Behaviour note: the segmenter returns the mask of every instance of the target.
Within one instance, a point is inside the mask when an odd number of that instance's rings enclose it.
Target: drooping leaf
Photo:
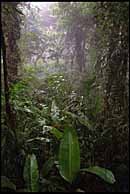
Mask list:
[[[28,142],[39,141],[49,142],[51,141],[47,138],[41,137],[37,137],[35,138],[29,139],[25,142],[27,142],[30,143]]]
[[[80,153],[79,144],[76,132],[74,129],[73,129],[70,128],[65,130],[64,135],[62,139],[60,144],[59,157],[59,168],[61,176],[67,181],[71,183],[76,177],[78,172],[79,172],[80,168]]]
[[[90,123],[87,119],[83,119],[79,117],[78,118],[79,122],[83,125],[89,128],[90,129],[92,129],[92,125]]]
[[[51,158],[49,159],[44,163],[42,171],[43,175],[43,177],[47,176],[49,172],[54,164],[54,158]]]
[[[6,141],[6,137],[3,137],[1,141],[1,147],[3,148],[5,145]]]
[[[50,131],[51,134],[52,132],[53,136],[54,134],[57,139],[61,139],[63,137],[63,133],[57,129],[56,128],[52,128]]]
[[[29,155],[27,156],[24,168],[24,178],[26,182],[28,191],[31,192],[38,192],[39,186],[38,181],[39,177],[38,166],[36,157],[33,153],[32,155]]]
[[[92,129],[92,125],[88,119],[84,119],[77,115],[73,113],[66,111],[65,114],[67,114],[67,115],[72,117],[73,119],[77,119],[81,124],[89,128],[90,129]]]
[[[30,108],[24,107],[24,111],[29,113],[33,113],[32,110],[28,109]]]
[[[16,190],[16,188],[15,184],[10,181],[9,178],[5,177],[7,176],[2,176],[1,179],[1,188],[8,188],[14,190]]]
[[[69,117],[70,116],[75,119],[76,117],[77,119],[77,115],[71,112],[67,111],[65,111],[65,115],[66,113]]]
[[[81,171],[85,171],[96,175],[103,179],[105,181],[111,184],[115,183],[115,181],[116,181],[114,176],[112,172],[110,170],[97,166],[93,166],[88,168],[82,169],[81,170]]]

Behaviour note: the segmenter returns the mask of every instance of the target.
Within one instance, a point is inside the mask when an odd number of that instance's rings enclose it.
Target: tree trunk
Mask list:
[[[16,13],[17,5],[19,3],[11,2],[13,3],[7,2],[3,2],[2,5],[2,22],[4,38],[6,50],[6,63],[8,71],[8,82],[10,86],[17,78],[18,76],[18,67],[21,61],[20,58],[19,47],[18,49],[17,41],[20,37],[20,18],[17,12]]]
[[[15,52],[17,53],[17,47],[15,38],[17,39],[17,35],[15,36],[14,25],[13,28],[12,26],[10,32],[9,30],[9,26],[6,25],[12,24],[11,23],[12,19],[11,15],[9,16],[12,12],[8,12],[12,7],[13,6],[8,3],[4,3],[1,5],[5,8],[2,9],[3,18],[2,19],[2,26],[1,35],[2,49],[3,67],[4,81],[3,79],[4,84],[5,104],[6,120],[5,120],[7,128],[6,139],[5,147],[2,159],[2,165],[1,172],[2,170],[2,175],[6,176],[12,180],[16,185],[18,187],[23,187],[22,171],[21,160],[22,162],[24,158],[18,159],[20,155],[21,150],[19,148],[18,140],[16,132],[16,116],[10,101],[10,87],[13,81],[15,81],[17,76],[17,67],[19,59],[17,54],[14,56]],[[5,13],[8,13],[8,19],[10,18],[10,21],[4,21],[5,17],[6,17]],[[15,15],[15,12],[12,13]],[[16,26],[15,26],[16,29],[18,27]]]
[[[3,60],[3,67],[4,79],[4,83],[5,99],[5,104],[7,119],[7,125],[9,125],[9,127],[14,133],[16,138],[15,127],[16,127],[14,115],[11,107],[10,100],[9,90],[8,77],[8,72],[6,60],[6,52],[5,39],[3,33],[3,29],[2,31],[2,36],[1,34],[2,40],[2,44]]]

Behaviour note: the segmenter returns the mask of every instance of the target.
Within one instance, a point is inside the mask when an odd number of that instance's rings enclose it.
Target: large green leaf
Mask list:
[[[5,176],[2,176],[1,179],[1,188],[8,188],[14,190],[16,190],[16,186]]]
[[[26,182],[28,191],[31,192],[38,192],[39,186],[38,181],[39,177],[38,166],[36,157],[33,153],[32,155],[29,155],[27,156],[24,168],[24,178]]]
[[[110,170],[97,166],[93,166],[88,168],[82,169],[81,170],[81,171],[85,171],[96,175],[103,179],[105,181],[111,184],[113,184],[115,182],[115,178],[113,174]]]
[[[76,177],[78,172],[79,172],[80,168],[80,153],[79,144],[76,132],[74,129],[72,129],[68,128],[70,129],[65,129],[64,135],[62,139],[60,144],[59,157],[59,168],[61,176],[67,181],[71,183]]]
[[[50,133],[52,133],[57,139],[61,139],[63,137],[63,133],[56,128],[52,128],[50,131]]]

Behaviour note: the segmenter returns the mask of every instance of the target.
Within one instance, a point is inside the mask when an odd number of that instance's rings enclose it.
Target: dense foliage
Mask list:
[[[3,67],[2,72],[2,117],[1,121],[2,129],[1,143],[2,169],[2,187],[3,191],[52,192],[105,192],[128,191],[129,186],[128,181],[129,178],[128,173],[128,105],[128,68],[129,64],[128,55],[128,28],[129,2],[58,2],[51,5],[42,3],[40,7],[33,6],[32,3],[12,3],[2,2],[2,63]]]

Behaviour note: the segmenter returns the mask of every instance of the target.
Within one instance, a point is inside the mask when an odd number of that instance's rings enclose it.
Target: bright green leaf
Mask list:
[[[111,184],[115,183],[115,181],[116,181],[114,176],[112,172],[110,170],[97,166],[93,166],[88,168],[82,169],[81,170],[81,171],[85,171],[96,175],[103,179],[105,181]]]
[[[29,155],[27,156],[24,168],[24,178],[26,182],[27,186],[29,192],[38,192],[39,185],[38,184],[39,175],[38,168],[37,160],[35,155],[33,154],[31,155]]]
[[[57,129],[56,128],[52,128],[50,131],[51,134],[52,132],[53,136],[54,134],[57,139],[61,139],[63,137],[63,133]]]
[[[76,177],[78,172],[79,172],[80,168],[80,153],[79,144],[78,140],[77,135],[74,129],[66,129],[64,133],[63,139],[61,141],[59,155],[59,168],[61,176],[67,181],[71,183]]]

